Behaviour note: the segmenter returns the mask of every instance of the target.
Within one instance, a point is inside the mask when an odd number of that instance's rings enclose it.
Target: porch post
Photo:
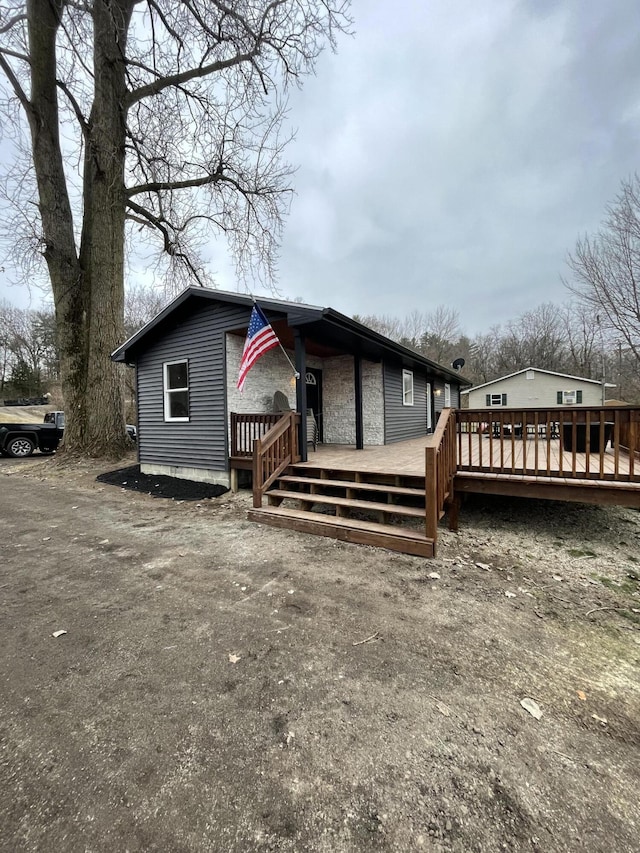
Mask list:
[[[296,408],[300,415],[299,438],[299,451],[302,463],[307,461],[307,405],[306,382],[306,354],[304,333],[296,328],[294,331],[295,351],[295,364],[299,377],[296,383]]]
[[[355,412],[355,425],[356,449],[364,449],[363,430],[363,409],[362,386],[362,361],[360,355],[356,354],[354,358]]]

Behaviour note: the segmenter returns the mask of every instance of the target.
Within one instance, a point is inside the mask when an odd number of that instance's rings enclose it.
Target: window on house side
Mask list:
[[[507,394],[486,394],[486,406],[507,406]]]
[[[403,405],[408,406],[414,406],[414,401],[413,372],[408,370],[403,370]]]
[[[163,364],[164,392],[164,421],[189,421],[189,393],[188,360],[167,363]]]
[[[557,392],[557,404],[574,405],[582,403],[582,390],[572,390],[568,391]]]
[[[444,407],[447,408],[451,407],[451,389],[450,384],[444,384]]]

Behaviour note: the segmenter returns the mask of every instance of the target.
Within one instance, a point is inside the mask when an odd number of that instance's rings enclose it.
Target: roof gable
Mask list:
[[[434,362],[417,352],[389,339],[355,320],[332,309],[295,302],[261,297],[255,301],[251,296],[230,292],[192,286],[185,289],[160,312],[111,354],[112,360],[129,363],[136,360],[139,354],[155,341],[162,337],[166,328],[177,313],[190,313],[197,310],[202,303],[210,301],[243,305],[249,310],[257,300],[270,321],[284,319],[289,327],[307,327],[308,334],[318,340],[327,340],[348,350],[358,350],[367,358],[379,358],[383,353],[410,367],[421,367],[442,378],[446,382],[452,382],[465,387],[471,384],[454,370]]]
[[[585,383],[601,386],[602,382],[598,380],[589,379],[539,368],[528,367],[515,372],[495,379],[488,382],[465,389],[460,393],[467,394],[473,391],[489,387],[505,380],[510,379],[525,373],[531,370],[535,372],[553,376],[564,379],[568,379]],[[605,383],[605,387],[613,388],[615,385],[609,383]]]

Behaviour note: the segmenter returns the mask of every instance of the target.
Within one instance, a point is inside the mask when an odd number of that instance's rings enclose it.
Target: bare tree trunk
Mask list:
[[[56,35],[63,4],[46,0],[28,0],[30,55],[39,60],[32,65],[32,93],[28,110],[45,243],[45,256],[52,283],[61,360],[62,391],[68,416],[65,432],[66,449],[96,455],[125,449],[124,408],[121,368],[107,357],[123,340],[123,282],[124,250],[125,69],[124,54],[131,2],[109,3],[99,0],[94,5],[95,48],[94,53],[95,93],[93,111],[84,130],[86,149],[84,183],[84,213],[80,253],[76,252],[71,208],[66,186],[58,129],[59,125],[56,82]]]
[[[117,448],[125,443],[124,416],[124,379],[121,366],[113,363],[108,356],[124,340],[124,253],[125,197],[124,180],[126,117],[124,106],[126,93],[125,60],[127,33],[132,7],[130,0],[97,0],[94,4],[94,71],[95,83],[93,107],[89,122],[87,153],[85,160],[85,213],[80,258],[91,294],[88,309],[88,343],[85,432],[83,449],[89,453],[102,454],[106,448]]]
[[[86,382],[85,359],[86,337],[83,332],[86,314],[86,290],[75,246],[71,208],[67,191],[59,135],[59,119],[56,83],[56,39],[63,3],[45,0],[29,0],[27,7],[31,64],[31,100],[25,106],[31,132],[34,164],[39,193],[40,209],[45,244],[44,255],[50,273],[56,313],[56,324],[60,347],[62,387],[66,410],[69,416],[66,438],[66,446],[75,447],[84,433],[84,412],[82,402]]]
[[[326,40],[334,48],[336,33],[349,29],[348,0],[270,0],[157,3],[152,0],[25,0],[27,14],[2,15],[0,30],[0,69],[29,123],[46,263],[52,285],[67,423],[65,442],[70,450],[92,455],[117,455],[126,445],[122,368],[110,361],[109,354],[123,342],[124,242],[126,216],[159,242],[171,269],[203,284],[202,263],[197,252],[207,233],[204,222],[227,237],[241,274],[251,268],[272,277],[281,222],[288,209],[292,168],[280,158],[287,140],[280,136],[286,109],[274,95],[280,78],[285,87],[310,72]],[[65,163],[71,168],[84,156],[82,207],[74,227]],[[71,133],[61,146],[60,121]],[[138,23],[129,29],[135,7]]]

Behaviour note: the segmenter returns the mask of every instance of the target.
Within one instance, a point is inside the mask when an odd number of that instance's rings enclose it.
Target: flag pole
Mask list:
[[[278,336],[276,335],[279,345],[285,357],[290,365],[293,372],[294,377],[296,380],[300,379],[300,372],[296,368],[290,358],[280,340]],[[249,293],[252,299],[255,306],[264,314],[257,301],[253,293]]]

